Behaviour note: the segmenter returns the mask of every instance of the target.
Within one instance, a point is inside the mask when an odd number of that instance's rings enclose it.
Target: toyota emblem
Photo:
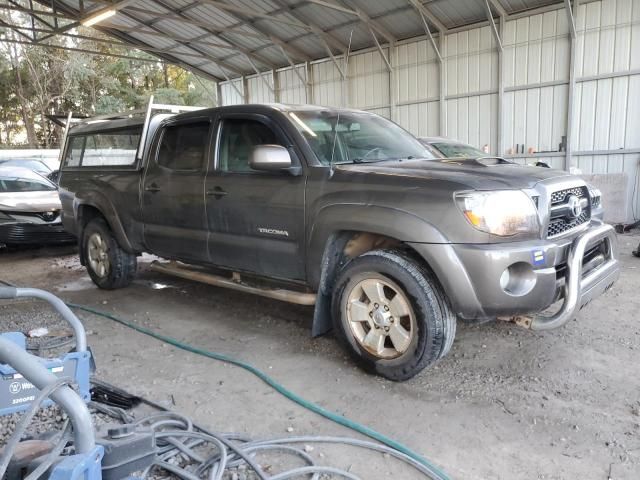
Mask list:
[[[581,202],[578,197],[574,195],[570,195],[567,200],[568,208],[573,218],[577,218],[581,215],[583,210]]]

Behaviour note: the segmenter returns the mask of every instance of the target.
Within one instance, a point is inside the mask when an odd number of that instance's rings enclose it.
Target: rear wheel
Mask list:
[[[348,263],[339,275],[333,298],[334,326],[339,338],[362,367],[392,380],[399,381],[411,378],[423,369],[448,353],[455,337],[456,318],[438,284],[428,271],[406,254],[396,251],[379,250],[368,252]]]
[[[111,230],[103,218],[95,218],[88,223],[83,232],[83,241],[84,257],[88,273],[94,283],[99,287],[105,289],[115,289],[127,286],[134,278],[137,267],[137,256],[127,252],[121,248]]]

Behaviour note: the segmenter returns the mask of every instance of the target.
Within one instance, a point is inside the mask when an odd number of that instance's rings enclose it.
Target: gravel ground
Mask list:
[[[456,479],[638,480],[640,476],[640,326],[637,313],[640,306],[640,260],[629,254],[640,242],[640,234],[619,236],[622,277],[613,289],[584,309],[576,320],[555,331],[534,333],[506,323],[460,324],[452,352],[438,364],[405,383],[393,383],[359,371],[330,336],[312,340],[309,335],[313,310],[164,276],[148,271],[143,260],[137,280],[129,288],[106,292],[95,288],[72,252],[57,249],[0,254],[0,278],[24,285],[49,289],[69,301],[89,305],[123,317],[161,333],[204,348],[241,358],[264,370],[288,388],[329,409],[366,424],[422,453]],[[89,342],[97,358],[98,376],[126,389],[164,403],[218,431],[238,431],[257,437],[309,434],[353,435],[353,433],[302,409],[283,398],[249,374],[231,366],[189,354],[95,316],[82,313],[81,317],[90,331]],[[420,478],[391,459],[358,451],[315,445],[313,454],[320,462],[351,470],[367,480],[396,478],[406,480]],[[31,312],[32,304],[23,301],[3,303],[0,312],[1,321],[23,312]]]

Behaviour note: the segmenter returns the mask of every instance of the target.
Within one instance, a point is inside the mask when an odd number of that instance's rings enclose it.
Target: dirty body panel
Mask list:
[[[371,245],[406,249],[435,274],[456,314],[466,319],[483,319],[540,312],[567,295],[563,277],[578,264],[569,257],[581,238],[601,226],[601,201],[583,181],[562,171],[517,165],[491,158],[453,159],[416,158],[413,154],[402,158],[381,158],[375,147],[352,161],[336,161],[336,145],[317,146],[323,135],[312,131],[305,121],[321,111],[329,118],[337,111],[321,107],[272,105],[241,105],[179,115],[154,124],[143,158],[127,169],[103,169],[64,168],[60,183],[65,225],[76,233],[82,229],[82,208],[91,207],[105,216],[123,248],[135,253],[150,252],[196,264],[222,267],[288,282],[319,292],[315,322],[326,323],[314,331],[326,330],[327,305],[335,269],[347,263],[349,239],[364,232],[372,238]],[[464,217],[457,199],[459,194],[496,191],[523,192],[535,206],[536,229],[503,236],[477,229]],[[589,239],[582,242],[586,257],[577,274],[589,280],[576,303],[582,304],[608,288],[617,276],[614,235],[605,230],[593,245]],[[162,166],[161,153],[163,138],[172,126],[186,125],[206,122],[206,138],[200,152],[192,152],[186,161],[202,160],[186,169]],[[257,171],[235,162],[248,158],[250,147],[263,144],[284,146],[292,159],[291,167],[282,171]],[[344,110],[344,116],[373,116],[365,113]]]

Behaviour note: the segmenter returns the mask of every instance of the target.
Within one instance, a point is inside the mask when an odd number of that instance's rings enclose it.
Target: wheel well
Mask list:
[[[90,221],[97,217],[105,218],[102,212],[95,207],[88,205],[82,205],[78,207],[77,217],[80,233]]]
[[[78,234],[79,254],[80,262],[84,267],[85,263],[85,250],[83,242],[83,232],[90,221],[96,218],[105,218],[101,211],[95,207],[88,205],[79,205],[77,214]]]
[[[387,249],[398,249],[408,254],[432,273],[432,270],[425,260],[409,245],[397,239],[376,233],[360,231],[340,231],[333,234],[327,242],[322,260],[322,266],[318,288],[318,295],[315,309],[312,335],[317,336],[326,333],[331,329],[331,314],[330,307],[334,284],[341,269],[352,259],[372,250]]]

